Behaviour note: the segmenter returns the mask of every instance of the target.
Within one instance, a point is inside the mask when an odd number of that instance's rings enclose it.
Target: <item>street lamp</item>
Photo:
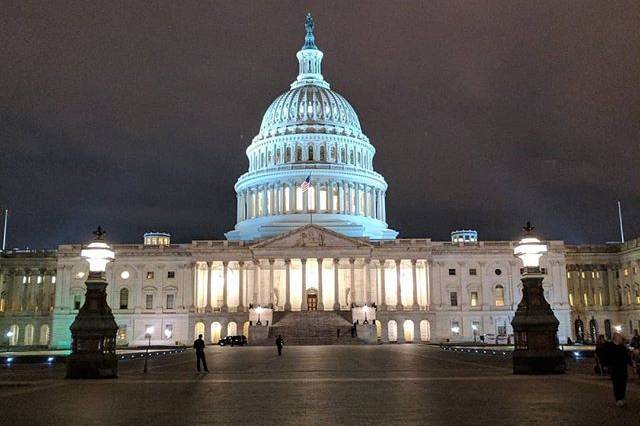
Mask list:
[[[148,361],[150,345],[152,336],[154,331],[154,326],[150,326],[146,328],[145,333],[145,337],[148,338],[148,344],[145,355],[145,360],[143,373],[147,373],[148,369]]]
[[[6,333],[7,343],[7,350],[5,351],[9,352],[10,350],[11,342],[13,335],[14,337],[14,332],[10,330]]]
[[[519,304],[511,323],[515,334],[515,346],[513,354],[513,364],[514,374],[541,374],[564,373],[566,369],[564,354],[558,346],[557,334],[559,323],[544,295],[544,290],[542,284],[544,277],[540,268],[540,259],[548,250],[546,245],[533,235],[533,226],[528,222],[523,229],[525,234],[523,239],[514,247],[514,255],[522,261],[524,267],[522,271],[522,300]]]
[[[81,250],[80,254],[89,264],[89,272],[86,284],[87,288],[85,300],[70,328],[72,336],[72,352],[67,359],[66,366],[66,372],[67,378],[117,378],[117,360],[115,348],[116,334],[118,327],[106,299],[106,288],[108,284],[105,278],[106,265],[115,258],[115,253],[105,241],[106,232],[99,226],[94,233],[94,240]]]
[[[458,334],[460,331],[460,327],[456,326],[452,326],[454,327],[451,327],[451,330],[453,334]]]
[[[364,313],[364,319],[363,324],[368,324],[368,320],[367,315],[368,309],[369,309],[367,305],[365,304],[362,309]]]
[[[258,315],[256,325],[262,325],[260,318],[260,315],[263,310],[264,309],[260,306],[259,305],[256,309],[257,315]]]
[[[477,341],[477,336],[478,326],[476,324],[472,324],[473,335],[474,339],[474,343],[478,342]]]

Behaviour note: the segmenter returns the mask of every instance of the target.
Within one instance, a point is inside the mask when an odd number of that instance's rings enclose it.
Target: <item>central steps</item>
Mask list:
[[[280,334],[285,341],[285,344],[292,345],[321,345],[344,344],[362,344],[363,342],[356,338],[351,337],[351,330],[352,324],[350,311],[313,311],[283,312],[274,312],[273,323],[269,330],[269,338],[274,339]],[[338,337],[338,330],[340,330],[340,337]]]

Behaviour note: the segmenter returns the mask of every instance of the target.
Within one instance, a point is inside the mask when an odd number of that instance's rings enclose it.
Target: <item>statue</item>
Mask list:
[[[311,18],[311,13],[308,13],[305,20],[305,29],[306,31],[305,42],[302,49],[316,49],[315,40],[314,36],[313,31],[314,26],[312,16]]]

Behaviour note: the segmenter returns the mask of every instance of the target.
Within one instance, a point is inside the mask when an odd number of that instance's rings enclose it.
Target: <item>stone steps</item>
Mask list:
[[[269,330],[269,339],[275,339],[279,334],[284,338],[285,344],[292,345],[321,345],[344,344],[362,344],[363,342],[356,338],[352,338],[350,334],[351,326],[351,311],[340,312],[328,311],[302,311],[300,312],[280,312],[274,313],[273,324]],[[340,329],[340,338],[337,334],[338,329]]]

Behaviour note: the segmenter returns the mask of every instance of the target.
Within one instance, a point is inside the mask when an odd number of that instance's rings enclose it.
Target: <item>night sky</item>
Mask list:
[[[635,1],[345,2],[226,1],[222,2],[128,2],[116,3],[12,1],[4,3],[0,19],[0,206],[10,208],[8,247],[54,247],[58,244],[86,241],[99,223],[106,228],[113,243],[139,243],[145,230],[171,231],[174,242],[220,238],[236,224],[234,182],[249,167],[245,153],[270,102],[287,89],[297,74],[296,52],[304,42],[304,13],[313,12],[317,45],[325,54],[322,73],[336,91],[346,97],[358,112],[363,129],[377,150],[373,165],[388,181],[387,214],[389,225],[404,237],[447,239],[451,229],[476,228],[482,240],[517,239],[522,223],[530,219],[544,238],[576,243],[613,241],[619,238],[616,200],[622,200],[626,237],[640,235],[639,149],[640,97],[640,22]]]

